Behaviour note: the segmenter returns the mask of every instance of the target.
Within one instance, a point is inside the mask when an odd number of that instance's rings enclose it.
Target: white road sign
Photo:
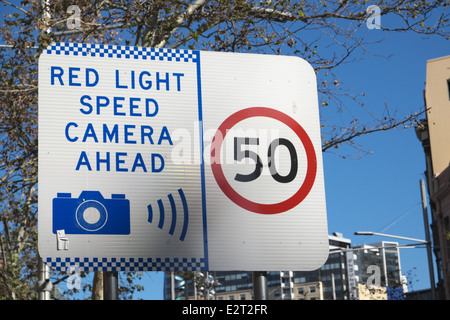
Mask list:
[[[49,46],[40,56],[39,67],[39,252],[45,262],[54,269],[107,270],[311,270],[321,267],[328,255],[328,240],[317,94],[315,73],[307,61],[294,57],[68,43],[57,43]]]

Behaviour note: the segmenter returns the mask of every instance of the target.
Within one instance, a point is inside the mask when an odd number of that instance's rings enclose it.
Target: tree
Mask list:
[[[33,287],[36,281],[37,235],[37,98],[37,60],[41,51],[52,41],[95,42],[107,44],[130,44],[138,46],[181,48],[217,51],[244,52],[295,55],[308,60],[317,73],[322,117],[323,152],[344,144],[359,148],[355,142],[357,137],[414,123],[421,112],[398,117],[387,107],[382,114],[376,115],[361,101],[362,97],[341,86],[338,75],[339,66],[348,63],[356,63],[368,50],[366,21],[373,13],[367,11],[369,2],[354,0],[315,1],[235,0],[169,0],[140,1],[126,0],[78,0],[74,8],[69,0],[49,1],[27,0],[16,3],[0,0],[9,9],[0,31],[0,118],[0,216],[1,220],[0,241],[3,262],[0,267],[0,297],[8,299],[31,299],[36,297]],[[448,2],[439,0],[429,1],[416,0],[390,1],[379,0],[372,2],[383,16],[392,15],[399,21],[395,27],[375,26],[386,32],[409,32],[448,38]],[[342,123],[332,123],[325,115],[330,112],[339,114]],[[58,275],[59,281],[68,275]]]

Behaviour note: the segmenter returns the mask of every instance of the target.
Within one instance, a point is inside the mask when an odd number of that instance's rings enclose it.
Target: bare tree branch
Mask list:
[[[193,4],[189,5],[185,12],[183,14],[179,15],[177,19],[176,18],[176,23],[170,31],[163,37],[162,41],[155,45],[156,48],[161,48],[166,46],[167,41],[174,33],[180,25],[196,11],[208,2],[208,0],[198,0],[193,3]]]

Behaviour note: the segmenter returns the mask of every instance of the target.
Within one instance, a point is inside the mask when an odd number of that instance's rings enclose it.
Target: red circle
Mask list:
[[[213,174],[217,183],[226,196],[235,203],[241,207],[249,211],[262,214],[275,214],[287,211],[296,206],[306,198],[312,188],[315,180],[317,169],[317,161],[315,151],[312,143],[306,131],[293,119],[289,116],[277,110],[264,107],[253,107],[238,111],[227,118],[220,126],[216,132],[211,145],[211,166]],[[295,194],[286,200],[278,203],[270,204],[263,204],[251,201],[243,197],[233,189],[225,177],[220,161],[221,146],[229,129],[246,118],[259,117],[267,117],[275,119],[285,124],[295,132],[300,139],[305,149],[307,158],[307,170],[304,182]]]

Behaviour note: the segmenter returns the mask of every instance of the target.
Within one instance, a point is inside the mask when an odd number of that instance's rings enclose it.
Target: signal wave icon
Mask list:
[[[181,232],[179,239],[180,241],[184,241],[187,231],[189,219],[188,208],[186,198],[182,189],[178,189],[178,193],[181,199],[183,210],[183,224]],[[171,218],[172,216],[169,232],[170,236],[174,234],[177,221],[177,210],[174,197],[171,193],[167,196],[169,201],[171,209]],[[158,225],[158,229],[163,229],[165,220],[165,210],[164,205],[162,199],[158,199],[157,202],[160,214],[160,219]],[[152,205],[147,205],[148,213],[148,222],[152,223],[154,217]]]

